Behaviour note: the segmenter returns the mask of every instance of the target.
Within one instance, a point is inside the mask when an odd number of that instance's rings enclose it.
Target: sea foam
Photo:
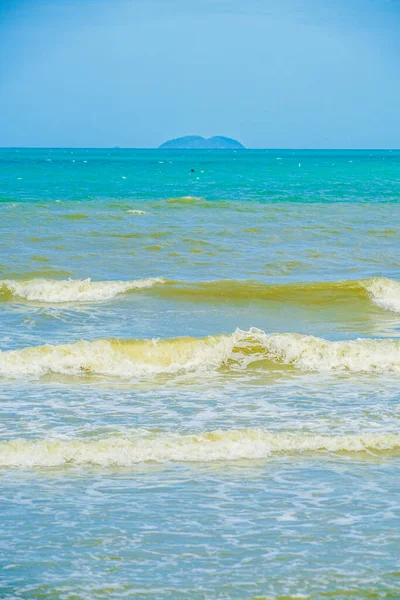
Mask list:
[[[66,280],[51,280],[43,279],[21,280],[14,280],[8,279],[0,281],[0,294],[7,296],[7,294],[33,301],[51,303],[78,302],[92,302],[106,300],[113,298],[130,290],[147,288],[163,282],[163,278],[151,278],[126,281],[93,281],[89,278],[74,280],[70,279]]]
[[[17,439],[0,443],[0,467],[41,467],[73,465],[128,466],[140,463],[151,462],[163,463],[171,461],[188,462],[232,461],[243,459],[263,459],[283,454],[300,455],[304,453],[321,453],[394,452],[400,450],[400,434],[377,434],[369,433],[358,435],[335,436],[306,433],[270,432],[260,429],[239,429],[237,430],[221,430],[205,433],[191,434],[142,432],[99,439],[58,439],[50,438],[38,440]]]
[[[361,283],[369,293],[372,301],[382,308],[395,312],[400,312],[400,282],[398,281],[386,278],[375,278]]]
[[[268,333],[252,327],[248,332],[238,329],[231,335],[219,335],[202,338],[178,338],[163,340],[141,340],[103,339],[92,341],[80,341],[70,344],[29,347],[18,350],[0,352],[0,375],[8,377],[32,376],[39,377],[47,373],[56,373],[68,375],[89,375],[114,376],[132,379],[162,374],[179,375],[187,373],[238,372],[248,369],[266,371],[284,367],[304,371],[328,372],[333,371],[363,372],[369,373],[400,372],[400,340],[382,339],[358,339],[350,341],[330,341],[317,337],[286,333]]]

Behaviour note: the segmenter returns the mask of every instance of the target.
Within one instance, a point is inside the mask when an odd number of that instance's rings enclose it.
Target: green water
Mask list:
[[[0,597],[11,600],[183,599],[314,599],[400,598],[398,473],[400,464],[399,399],[400,363],[400,316],[399,247],[400,151],[272,151],[50,150],[2,149],[0,161]]]

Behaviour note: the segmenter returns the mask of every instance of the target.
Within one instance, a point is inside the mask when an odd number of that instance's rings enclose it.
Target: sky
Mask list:
[[[400,148],[400,0],[0,0],[0,146],[61,147],[156,147],[167,139],[194,134],[206,136],[221,135],[236,138],[249,148]]]

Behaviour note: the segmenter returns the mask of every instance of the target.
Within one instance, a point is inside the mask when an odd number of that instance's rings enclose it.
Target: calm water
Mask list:
[[[400,409],[400,269],[399,247],[400,151],[246,151],[36,150],[0,149],[0,597],[12,600],[221,599],[317,599],[400,598]]]

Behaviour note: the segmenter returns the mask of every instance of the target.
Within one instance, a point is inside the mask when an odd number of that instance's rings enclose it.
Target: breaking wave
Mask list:
[[[400,282],[385,278],[378,278],[356,281],[301,283],[273,285],[258,281],[225,280],[194,282],[170,281],[159,277],[127,281],[94,281],[90,279],[66,280],[37,279],[25,280],[16,280],[8,279],[0,280],[0,297],[7,299],[18,297],[33,301],[51,303],[74,302],[92,302],[111,299],[121,294],[134,290],[153,288],[152,293],[162,298],[180,299],[193,302],[262,301],[297,304],[316,306],[344,305],[352,299],[359,303],[371,300],[381,308],[400,313]]]
[[[164,281],[162,278],[152,278],[127,281],[93,281],[89,278],[87,279],[73,280],[50,280],[44,279],[20,280],[0,280],[0,295],[6,298],[14,296],[33,301],[51,303],[84,302],[90,302],[107,300],[131,290],[138,289],[148,288]]]
[[[379,306],[387,310],[395,312],[400,312],[400,282],[386,278],[375,278],[361,283],[369,293],[372,300]]]
[[[400,340],[382,339],[358,339],[351,341],[330,341],[318,337],[286,333],[268,333],[252,327],[248,332],[238,329],[233,334],[211,336],[204,338],[183,338],[143,340],[103,339],[92,341],[80,341],[70,344],[29,347],[18,350],[0,352],[0,375],[7,377],[33,376],[38,377],[47,374],[115,376],[130,379],[160,375],[179,375],[188,373],[239,372],[249,369],[260,371],[289,368],[305,371],[327,372],[338,371],[373,373],[400,372]]]
[[[355,281],[322,282],[273,285],[257,281],[226,280],[190,283],[168,281],[166,285],[156,290],[157,294],[163,297],[179,298],[192,301],[238,301],[255,300],[282,303],[302,304],[312,306],[317,306],[345,304],[352,299],[359,302],[372,300],[375,304],[384,309],[400,312],[400,282],[384,278],[374,278],[365,280]]]
[[[151,461],[160,463],[172,461],[189,462],[231,461],[243,459],[264,459],[276,455],[310,453],[361,453],[398,452],[400,448],[400,434],[369,434],[339,436],[291,433],[280,432],[276,433],[258,429],[240,429],[196,434],[160,433],[139,432],[132,435],[118,436],[92,440],[64,439],[53,439],[49,438],[35,441],[19,439],[0,443],[0,467],[46,467],[72,465],[127,466]]]

